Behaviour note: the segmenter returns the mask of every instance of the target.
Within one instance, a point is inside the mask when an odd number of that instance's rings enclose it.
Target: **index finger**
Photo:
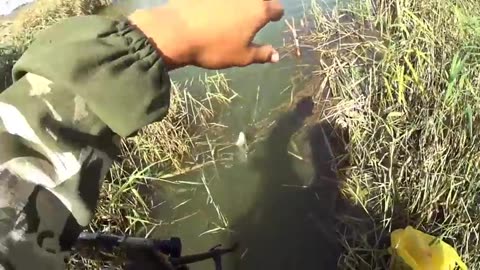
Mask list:
[[[263,0],[265,4],[265,7],[267,15],[270,21],[278,21],[283,17],[284,13],[284,9],[281,3],[277,0]]]

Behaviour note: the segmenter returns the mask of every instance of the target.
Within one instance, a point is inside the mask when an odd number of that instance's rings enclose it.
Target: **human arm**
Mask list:
[[[113,21],[97,16],[71,18],[41,33],[18,62],[13,70],[15,83],[1,94],[0,99],[0,176],[0,264],[9,270],[9,265],[15,269],[64,269],[63,262],[78,234],[89,222],[95,210],[101,183],[118,151],[113,141],[115,137],[131,135],[140,128],[163,117],[168,111],[170,81],[165,66],[155,50],[141,33],[127,21]]]

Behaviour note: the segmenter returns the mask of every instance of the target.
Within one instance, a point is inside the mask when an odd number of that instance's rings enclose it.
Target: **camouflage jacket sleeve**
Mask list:
[[[126,21],[114,21],[98,16],[85,16],[68,19],[42,32],[19,60],[13,70],[14,84],[0,95],[0,269],[65,269],[64,261],[78,234],[91,220],[97,201],[101,182],[117,154],[116,139],[134,134],[140,128],[165,116],[169,105],[170,80],[160,57],[144,35]]]

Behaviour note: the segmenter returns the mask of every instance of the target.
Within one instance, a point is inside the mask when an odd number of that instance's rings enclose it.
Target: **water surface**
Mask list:
[[[312,174],[301,171],[310,165],[305,164],[301,167],[295,165],[292,156],[287,154],[286,149],[291,135],[300,127],[291,112],[273,117],[279,119],[280,126],[276,128],[257,152],[256,156],[249,159],[247,163],[240,163],[228,168],[218,167],[213,170],[207,170],[202,173],[184,176],[180,180],[208,183],[208,190],[203,186],[179,185],[162,185],[156,193],[165,201],[154,210],[156,218],[168,224],[155,231],[155,236],[166,237],[173,235],[181,237],[184,243],[184,253],[201,252],[219,243],[227,245],[239,241],[241,246],[238,253],[224,258],[224,270],[245,270],[335,269],[336,255],[335,245],[331,244],[332,228],[324,224],[331,224],[328,208],[321,200],[336,192],[330,189],[308,190],[302,187],[310,183]],[[231,86],[240,96],[221,118],[222,124],[228,125],[228,133],[235,134],[246,129],[260,119],[267,117],[273,108],[289,100],[291,95],[292,77],[297,69],[295,60],[286,58],[278,64],[256,65],[241,69],[235,68],[223,71],[231,81]],[[285,25],[283,21],[270,24],[260,32],[255,41],[259,43],[269,43],[280,47],[283,43]],[[107,14],[127,14],[138,8],[146,8],[164,3],[162,0],[125,0],[116,2],[115,6],[103,12]],[[282,0],[286,9],[285,18],[302,17],[309,4],[298,0]],[[173,80],[182,81],[195,77],[204,76],[206,70],[190,67],[176,71],[171,74]],[[213,270],[212,261],[191,265],[193,270]],[[193,87],[190,91],[202,91]]]

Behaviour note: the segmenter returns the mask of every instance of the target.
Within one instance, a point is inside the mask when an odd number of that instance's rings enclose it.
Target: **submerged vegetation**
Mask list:
[[[346,4],[340,4],[332,11],[323,10],[314,3],[309,16],[310,32],[300,37],[300,46],[310,50],[314,58],[308,60],[314,83],[307,91],[316,97],[317,104],[325,104],[325,92],[330,106],[319,106],[318,114],[309,121],[327,120],[348,133],[346,164],[339,170],[343,179],[343,195],[349,202],[364,210],[361,215],[344,213],[338,216],[338,235],[344,249],[338,269],[389,269],[391,261],[388,251],[390,231],[411,225],[430,234],[440,237],[458,250],[469,269],[480,269],[480,181],[480,138],[475,128],[479,126],[480,90],[480,4],[474,0],[371,0],[353,0]],[[161,201],[149,188],[159,183],[175,184],[173,176],[221,162],[222,144],[214,139],[225,126],[215,123],[219,114],[236,96],[224,74],[218,73],[200,80],[207,92],[199,98],[186,91],[190,83],[173,83],[170,113],[165,120],[147,127],[134,137],[122,142],[123,163],[115,165],[103,187],[98,212],[89,229],[146,236],[163,223],[151,217],[151,212]],[[108,0],[38,0],[11,23],[3,23],[1,29],[0,68],[1,90],[10,84],[10,68],[37,31],[65,17],[92,13],[108,4]],[[93,262],[74,256],[72,263],[82,262],[86,267]],[[199,179],[198,185],[208,185]]]

